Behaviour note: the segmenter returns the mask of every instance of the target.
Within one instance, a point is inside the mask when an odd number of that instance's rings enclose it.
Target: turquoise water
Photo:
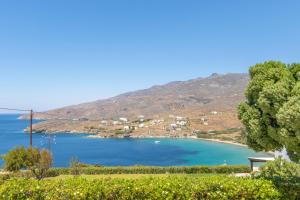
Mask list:
[[[203,165],[221,165],[225,163],[231,165],[248,164],[248,156],[265,156],[268,154],[262,153],[256,153],[250,149],[234,145],[210,142],[206,141],[189,139],[97,139],[87,138],[85,134],[72,135],[63,133],[52,136],[50,146],[48,137],[44,134],[35,134],[33,137],[33,145],[42,148],[50,148],[54,156],[54,167],[67,167],[72,157],[77,157],[82,162],[93,164],[98,164],[108,166],[122,166],[141,165],[164,166],[180,166]],[[29,136],[23,132],[23,129],[28,126],[28,121],[18,120],[19,115],[0,115],[0,154],[3,154],[15,147],[21,145],[28,146],[29,140]],[[4,164],[0,159],[0,165]],[[160,143],[154,142],[159,140]]]

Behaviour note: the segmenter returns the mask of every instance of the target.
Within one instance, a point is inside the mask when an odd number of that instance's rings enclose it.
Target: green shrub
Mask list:
[[[44,149],[40,150],[37,148],[28,148],[28,158],[26,162],[26,166],[32,173],[35,177],[36,179],[40,180],[46,177],[46,174],[52,165],[53,160],[52,159],[52,155],[49,151]]]
[[[132,129],[128,130],[124,130],[120,129],[122,130],[116,130],[115,133],[117,135],[129,134],[133,132],[133,130]]]
[[[55,177],[65,174],[71,174],[69,169],[65,168],[66,169],[62,168],[58,169],[59,168],[50,168],[46,173],[46,177]]]
[[[2,159],[3,157],[4,163],[4,169],[8,171],[16,173],[20,171],[22,169],[26,169],[30,170],[35,177],[39,180],[43,179],[44,178],[47,171],[48,171],[52,164],[52,155],[48,150],[35,148],[30,147],[26,149],[25,147],[18,147],[10,151],[5,155],[1,156]]]
[[[24,147],[18,147],[10,151],[5,155],[2,155],[1,157],[4,161],[4,169],[8,171],[15,172],[19,171],[19,170],[28,167],[26,166],[26,162],[28,159],[28,153],[26,148]]]
[[[222,176],[206,177],[187,177],[171,176],[164,178],[123,179],[107,179],[89,180],[80,178],[76,178],[63,180],[46,180],[38,181],[30,179],[24,180],[20,179],[10,180],[0,186],[0,199],[11,200],[36,199],[42,200],[46,199],[65,200],[65,199],[72,200],[101,199],[105,200],[130,199],[136,199],[140,200],[147,199],[171,199],[169,200],[178,199],[208,199],[212,200],[227,199],[270,199],[275,200],[280,198],[280,193],[275,189],[270,181],[262,180],[238,178]]]
[[[103,174],[222,174],[241,173],[245,173],[250,172],[250,168],[247,166],[202,166],[180,167],[159,167],[135,166],[133,167],[81,167],[78,169],[80,174],[92,175]],[[60,175],[68,174],[72,174],[72,168],[53,168],[48,171],[46,177],[54,177]]]
[[[280,191],[283,195],[283,199],[295,200],[299,200],[300,198],[300,177],[282,177],[276,176],[271,178],[267,178],[264,180],[269,180],[273,182],[273,183],[279,192]]]
[[[271,180],[278,189],[284,196],[284,198],[292,200],[300,199],[300,167],[297,163],[289,162],[283,159],[276,159],[276,160],[272,162],[268,162],[267,164],[262,167],[261,171],[256,174],[255,175],[256,178],[261,178],[269,180]]]
[[[9,180],[11,176],[8,174],[0,174],[0,185],[4,183],[5,181]]]
[[[235,133],[242,130],[240,129],[242,128],[228,128],[224,130],[219,130],[203,131],[195,131],[194,134],[195,132],[198,136],[199,137],[201,138],[206,136],[208,137],[212,137],[208,134],[218,135],[225,134],[230,134]]]
[[[291,162],[289,162],[283,159],[279,158],[274,161],[269,162],[264,165],[261,169],[261,170],[257,175],[257,176],[265,178],[273,177],[276,176],[284,178],[287,177],[300,177],[300,167],[298,164]]]
[[[71,174],[75,176],[80,175],[80,169],[81,165],[80,167],[80,162],[78,158],[72,158],[70,164],[70,168]]]

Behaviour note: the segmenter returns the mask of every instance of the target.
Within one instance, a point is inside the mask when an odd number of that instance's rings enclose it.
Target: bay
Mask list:
[[[247,158],[251,156],[269,156],[265,153],[257,153],[245,147],[235,145],[212,142],[194,139],[112,139],[102,139],[88,138],[86,134],[79,134],[73,135],[66,133],[61,133],[49,136],[45,134],[33,134],[33,145],[40,148],[50,149],[53,154],[55,167],[65,167],[69,166],[70,160],[76,157],[82,162],[91,164],[95,164],[107,166],[128,166],[139,165],[162,166],[182,166],[205,165],[221,165],[225,164],[232,165],[248,164]],[[23,131],[30,123],[25,120],[18,120],[19,115],[13,114],[7,115],[2,114],[0,117],[0,154],[5,154],[11,149],[18,146],[28,146],[29,142],[29,135]],[[3,166],[3,161],[0,159],[0,165]]]

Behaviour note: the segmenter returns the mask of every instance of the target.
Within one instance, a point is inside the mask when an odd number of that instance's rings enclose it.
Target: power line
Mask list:
[[[0,107],[0,110],[4,110],[13,111],[17,111],[26,112],[30,112],[31,110],[22,109],[12,108],[8,108]]]
[[[59,116],[57,115],[44,112],[39,112],[37,111],[33,112],[31,109],[24,109],[12,108],[4,107],[0,107],[0,110],[16,111],[23,112],[30,112],[32,111],[33,113],[31,114],[40,114],[54,117],[46,120],[55,120],[72,121],[77,121],[73,119],[75,118],[59,118]],[[99,121],[102,119],[88,119],[88,121]],[[80,118],[79,119],[80,121]]]
[[[35,114],[39,114],[49,116],[52,118],[45,118],[45,120],[52,120],[69,121],[73,122],[77,121],[80,121],[85,117],[81,118],[62,118],[58,116],[60,115],[47,113],[45,112],[41,112],[37,111],[33,112],[33,110],[29,109],[24,109],[12,108],[4,107],[0,107],[0,110],[16,111],[23,112],[29,112],[29,118],[31,122],[31,116],[33,119],[33,115]],[[87,121],[94,122],[98,122],[102,120],[100,119],[89,119],[87,118],[86,117]]]

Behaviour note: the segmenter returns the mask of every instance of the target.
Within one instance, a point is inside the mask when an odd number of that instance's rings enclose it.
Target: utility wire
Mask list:
[[[32,111],[30,110],[23,109],[11,108],[4,108],[0,107],[0,110],[4,110],[15,111],[28,112]]]
[[[75,118],[61,118],[57,115],[44,112],[42,112],[34,111],[33,114],[39,114],[53,117],[54,118],[45,119],[48,120],[55,120],[68,121],[72,121],[72,122],[76,121]],[[17,111],[22,112],[31,112],[32,110],[14,108],[0,107],[0,110]],[[89,119],[86,121],[93,121],[98,122],[102,120],[100,119],[90,119],[86,118]],[[80,121],[80,117],[78,120]]]

